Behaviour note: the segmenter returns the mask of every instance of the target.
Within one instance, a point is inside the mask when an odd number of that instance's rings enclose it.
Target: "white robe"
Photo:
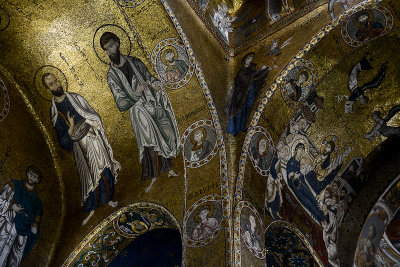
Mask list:
[[[7,184],[4,188],[0,194],[0,267],[11,266],[19,266],[21,261],[27,240],[27,236],[22,236],[18,235],[15,225],[13,221],[17,213],[13,210],[8,209],[13,199],[14,193],[13,189]]]
[[[73,143],[73,148],[74,156],[80,179],[81,185],[81,204],[82,206],[91,191],[96,189],[101,178],[101,174],[105,168],[109,168],[114,176],[115,182],[117,181],[117,172],[121,167],[119,163],[113,157],[113,151],[107,139],[100,117],[81,95],[77,94],[73,94],[65,93],[75,110],[90,124],[97,122],[100,129],[96,129],[92,126],[88,133],[79,141]],[[53,98],[51,112],[51,117],[54,127],[56,123],[58,115],[57,108]]]
[[[138,58],[124,56],[127,61],[135,72],[130,83],[121,70],[115,67],[111,62],[107,77],[108,83],[112,92],[118,108],[122,111],[129,107],[129,112],[132,125],[135,135],[139,152],[140,161],[142,162],[144,147],[153,147],[154,151],[165,158],[173,158],[177,156],[179,152],[179,133],[174,113],[170,102],[167,93],[163,90],[156,91],[151,87],[158,86],[162,87],[161,82],[151,75],[146,66]],[[136,90],[140,80],[151,82],[151,86],[142,93],[137,93]],[[137,73],[143,77],[137,77],[136,73]],[[163,116],[158,114],[164,113]]]

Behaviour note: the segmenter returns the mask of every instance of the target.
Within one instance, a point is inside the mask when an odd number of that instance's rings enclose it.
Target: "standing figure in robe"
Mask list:
[[[81,183],[81,203],[84,212],[89,212],[89,214],[83,221],[82,225],[85,225],[96,209],[102,204],[107,203],[112,207],[116,207],[118,203],[113,201],[114,187],[117,176],[117,172],[121,167],[119,163],[113,157],[113,151],[108,141],[99,115],[87,102],[83,97],[78,94],[68,93],[64,91],[60,83],[54,75],[46,72],[42,77],[43,86],[50,90],[53,95],[51,111],[51,119],[54,127],[57,133],[58,139],[61,147],[69,152],[73,151],[75,160]]]
[[[235,136],[239,133],[247,131],[246,124],[256,99],[264,85],[270,68],[264,65],[258,70],[255,63],[252,63],[255,53],[249,52],[242,60],[242,67],[237,74],[225,108],[225,114],[229,120],[227,128],[227,132]]]
[[[307,164],[303,163],[305,159],[305,148],[304,144],[300,143],[295,146],[295,155],[288,161],[287,166],[287,182],[289,186],[292,190],[295,195],[300,202],[313,218],[321,225],[324,220],[325,220],[324,215],[313,193],[307,185],[305,177],[308,173]]]
[[[151,184],[145,189],[145,193],[149,191],[159,175],[168,171],[168,177],[175,176],[180,176],[173,169],[172,160],[179,154],[179,134],[175,117],[171,104],[161,82],[154,77],[148,70],[144,63],[139,59],[135,57],[127,56],[121,54],[119,49],[120,45],[120,38],[113,33],[109,32],[105,32],[100,39],[100,45],[107,54],[111,61],[109,70],[107,76],[107,80],[117,106],[121,112],[129,110],[130,118],[135,135],[139,152],[139,156],[142,166],[142,180],[151,179]]]
[[[11,267],[20,266],[20,264],[28,255],[34,246],[38,239],[40,234],[40,229],[39,224],[41,220],[43,210],[42,203],[37,193],[36,184],[40,183],[42,179],[42,173],[35,165],[29,165],[26,170],[26,180],[12,180],[7,183],[0,194],[0,267]]]

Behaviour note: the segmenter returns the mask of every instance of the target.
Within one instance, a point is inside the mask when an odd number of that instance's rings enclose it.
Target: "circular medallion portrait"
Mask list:
[[[246,244],[247,248],[258,258],[264,258],[263,247],[263,239],[262,235],[263,235],[261,223],[261,218],[258,217],[253,210],[248,207],[244,207],[241,211],[240,226],[241,224],[241,238],[242,242]]]
[[[211,160],[214,156],[218,150],[218,147],[216,146],[217,136],[212,125],[212,121],[198,121],[187,129],[184,134],[185,138],[183,152],[185,159],[190,167],[194,168],[199,167],[205,164]]]
[[[177,89],[185,85],[190,79],[195,69],[194,64],[194,60],[189,60],[188,56],[184,48],[181,40],[176,38],[170,38],[162,41],[156,45],[152,52],[151,59],[155,69],[160,79],[164,82],[166,87],[170,89]]]
[[[354,13],[349,18],[347,22],[342,26],[341,30],[343,38],[346,43],[351,46],[356,47],[360,46],[386,33],[392,28],[393,24],[393,17],[389,10],[382,6],[377,6],[376,8],[370,9],[364,9]]]
[[[255,132],[251,139],[249,147],[249,153],[250,159],[254,167],[260,175],[264,176],[268,176],[268,171],[275,151],[272,139],[269,134],[264,128],[260,127],[256,127]]]
[[[295,62],[294,68],[288,71],[287,75],[283,79],[281,86],[281,93],[286,103],[290,106],[294,108],[299,108],[302,102],[307,101],[314,101],[314,97],[312,97],[312,93],[315,87],[318,82],[318,78],[317,71],[314,65],[308,60],[301,59]]]
[[[189,215],[186,224],[186,235],[188,240],[188,244],[194,246],[202,246],[208,243],[216,237],[222,229],[221,222],[223,218],[222,207],[220,201],[208,201],[198,204],[195,208]]]
[[[61,94],[63,90],[65,93],[68,89],[68,83],[65,75],[59,68],[50,65],[46,65],[39,68],[36,72],[34,78],[34,82],[35,88],[38,93],[41,97],[47,101],[51,101],[53,97],[52,92],[47,88],[45,83],[45,79],[52,79],[52,81],[60,83],[58,88],[56,93],[55,91],[54,94]]]
[[[111,60],[116,55],[118,59],[118,54],[121,54],[127,56],[130,54],[132,47],[131,41],[127,32],[121,27],[117,25],[111,24],[105,24],[96,29],[93,39],[93,47],[95,51],[96,55],[102,62],[106,64],[110,64]],[[115,36],[119,41],[118,47],[116,53],[112,54],[109,57],[104,50],[102,46],[106,45],[107,43],[104,39],[103,35],[105,36],[110,35]],[[105,42],[102,44],[100,43]],[[106,40],[109,38],[105,39]]]
[[[118,229],[121,234],[127,237],[131,237],[142,234],[142,233],[146,232],[150,229],[151,225],[151,224],[150,220],[143,215],[139,213],[132,211],[127,211],[120,215],[118,219],[116,224],[116,228]]]
[[[3,102],[3,107],[0,113],[0,121],[3,121],[7,116],[9,112],[10,108],[10,100],[7,89],[4,83],[0,77],[0,103]]]
[[[9,26],[10,22],[10,18],[6,10],[2,8],[0,8],[0,31],[2,31],[4,30]]]

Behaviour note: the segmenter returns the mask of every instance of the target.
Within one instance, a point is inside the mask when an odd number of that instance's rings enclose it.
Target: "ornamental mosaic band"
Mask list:
[[[78,94],[68,93],[64,91],[60,83],[53,74],[47,73],[42,76],[42,83],[53,95],[51,111],[51,119],[59,140],[61,147],[69,152],[73,151],[75,160],[79,175],[81,184],[81,203],[84,212],[90,212],[83,222],[84,226],[94,213],[95,209],[107,202],[113,208],[117,206],[117,202],[113,202],[114,186],[117,180],[117,172],[121,167],[119,163],[113,157],[113,151],[108,141],[99,115],[87,102],[83,97]]]
[[[142,166],[142,180],[151,179],[151,183],[145,190],[146,194],[150,189],[160,174],[168,171],[168,177],[179,175],[172,168],[172,159],[178,155],[179,151],[179,135],[175,117],[171,104],[161,82],[151,75],[144,63],[138,58],[121,54],[119,49],[120,45],[120,39],[114,33],[106,32],[100,37],[100,45],[107,54],[111,61],[109,70],[107,76],[107,80],[118,108],[122,112],[129,109],[130,118],[135,135],[139,152],[139,156]]]

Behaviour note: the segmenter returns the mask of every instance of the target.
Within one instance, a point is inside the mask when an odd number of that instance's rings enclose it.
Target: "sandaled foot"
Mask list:
[[[153,177],[150,184],[147,188],[146,186],[145,193],[148,193],[152,187],[155,182],[157,178],[156,176],[154,179]]]
[[[93,215],[95,211],[93,210],[92,210],[87,217],[83,220],[82,225],[83,227]]]
[[[170,170],[168,173],[168,177],[176,177],[180,175],[180,173],[175,173],[175,171],[174,170]]]

